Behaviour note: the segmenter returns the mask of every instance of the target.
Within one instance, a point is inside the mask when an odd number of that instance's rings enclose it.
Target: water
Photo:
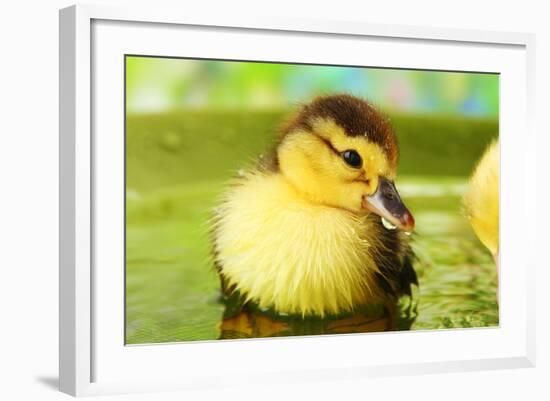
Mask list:
[[[303,319],[290,316],[279,316],[252,308],[241,311],[233,300],[221,303],[218,278],[210,263],[207,218],[223,183],[212,181],[203,181],[179,188],[142,194],[130,188],[131,194],[127,200],[128,225],[127,230],[126,300],[127,334],[126,343],[133,344],[316,334],[330,334],[392,330],[417,330],[470,327],[498,326],[497,279],[495,267],[491,257],[476,238],[462,212],[460,197],[465,185],[465,179],[411,177],[398,180],[399,190],[416,220],[416,230],[412,237],[414,249],[419,259],[415,265],[421,285],[415,291],[413,299],[403,298],[392,316],[381,306],[365,308],[352,315],[341,316],[337,319]]]

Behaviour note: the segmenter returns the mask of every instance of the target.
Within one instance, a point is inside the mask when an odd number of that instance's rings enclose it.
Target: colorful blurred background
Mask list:
[[[216,339],[221,337],[220,325],[225,307],[219,301],[218,281],[209,258],[208,218],[229,178],[249,165],[270,146],[281,120],[296,107],[317,95],[345,92],[369,99],[389,115],[402,148],[397,182],[402,194],[417,219],[417,234],[414,242],[420,286],[415,298],[415,314],[411,329],[426,329],[493,326],[498,324],[497,277],[491,257],[475,237],[464,216],[461,201],[468,177],[487,144],[498,135],[499,76],[492,74],[423,71],[162,58],[127,56],[126,61],[126,239],[126,343],[131,344]]]
[[[127,57],[127,112],[132,113],[158,112],[188,108],[194,109],[201,108],[232,109],[250,108],[255,109],[282,109],[297,103],[307,102],[313,95],[326,93],[343,92],[364,96],[381,107],[389,111],[412,113],[444,113],[468,116],[484,116],[497,117],[499,101],[498,92],[499,82],[498,75],[385,69],[262,63],[134,57]]]

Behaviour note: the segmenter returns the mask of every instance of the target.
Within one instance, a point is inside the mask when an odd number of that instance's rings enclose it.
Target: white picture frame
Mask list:
[[[244,384],[249,380],[264,382],[349,378],[535,366],[534,312],[534,240],[532,236],[535,211],[519,188],[529,187],[534,192],[535,135],[531,127],[534,96],[534,36],[530,34],[368,24],[359,22],[300,20],[247,17],[237,20],[145,8],[113,8],[106,6],[79,5],[60,10],[60,390],[74,396],[131,392],[205,388]],[[123,266],[119,265],[122,247],[120,227],[122,182],[121,177],[121,109],[124,97],[119,56],[128,53],[176,56],[213,56],[229,58],[290,61],[309,60],[365,65],[364,55],[351,53],[349,49],[367,45],[374,55],[371,65],[436,69],[497,72],[501,74],[501,233],[500,324],[499,328],[438,331],[188,343],[126,347],[121,333]],[[261,36],[265,44],[260,48],[244,46]],[[181,37],[191,38],[201,46],[181,46]],[[321,43],[334,50],[331,54],[314,53]],[[376,351],[392,346],[396,355]],[[404,60],[413,47],[419,56]],[[287,41],[304,46],[292,51]],[[514,232],[521,223],[532,229]],[[215,42],[222,38],[223,48]]]

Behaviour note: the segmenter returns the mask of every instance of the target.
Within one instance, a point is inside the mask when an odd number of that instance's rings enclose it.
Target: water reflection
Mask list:
[[[303,317],[299,315],[282,315],[270,310],[261,310],[251,304],[241,304],[232,299],[224,301],[225,309],[222,320],[219,327],[220,331],[219,339],[234,339],[289,336],[355,333],[379,332],[383,331],[404,330],[410,329],[416,317],[416,311],[413,305],[409,304],[406,308],[401,308],[397,305],[378,305],[362,308],[352,313],[344,314],[322,318],[316,317]]]

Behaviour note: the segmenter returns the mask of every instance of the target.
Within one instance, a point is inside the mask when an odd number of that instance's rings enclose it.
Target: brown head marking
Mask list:
[[[345,94],[317,97],[310,103],[306,105],[282,128],[281,133],[283,137],[291,132],[299,130],[312,131],[312,121],[319,118],[331,119],[339,126],[343,128],[346,134],[353,137],[364,136],[367,140],[380,146],[385,153],[391,166],[395,169],[398,159],[398,148],[397,139],[388,118],[367,101],[357,97]]]

